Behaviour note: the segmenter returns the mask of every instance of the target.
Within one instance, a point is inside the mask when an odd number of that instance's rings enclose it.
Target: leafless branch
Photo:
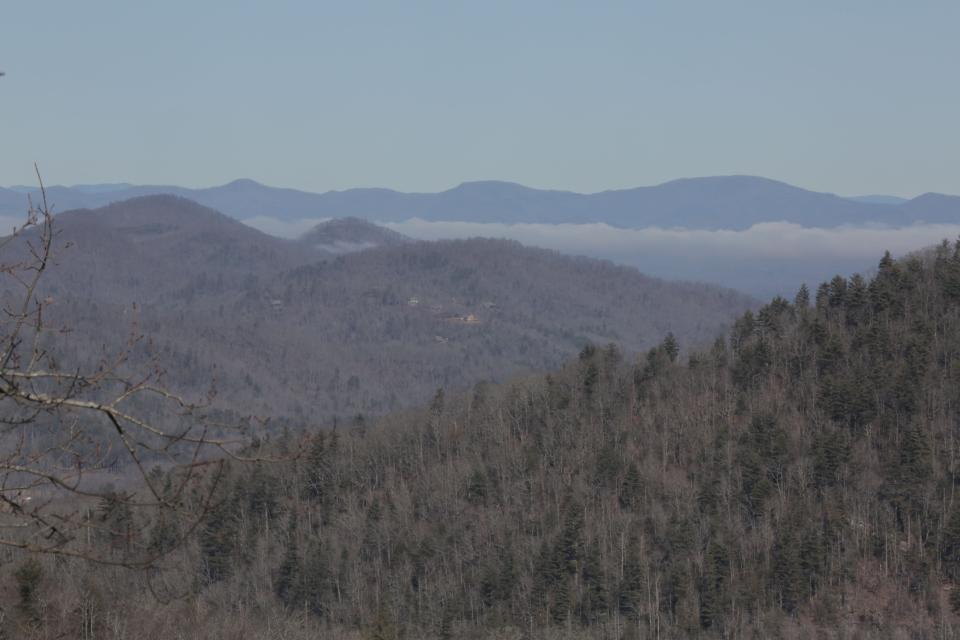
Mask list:
[[[69,340],[69,333],[47,324],[41,278],[53,262],[53,250],[57,234],[46,190],[38,169],[39,203],[28,197],[26,221],[0,242],[0,277],[15,294],[4,298],[0,315],[0,530],[0,545],[30,552],[81,558],[104,564],[138,568],[152,566],[172,550],[170,545],[159,551],[150,548],[138,533],[154,513],[177,519],[179,542],[185,540],[208,516],[227,460],[265,461],[243,453],[244,437],[223,438],[232,426],[211,421],[206,414],[212,395],[197,403],[162,386],[159,366],[139,375],[128,374],[131,352],[143,339],[134,323],[126,342],[116,354],[87,371],[81,363],[65,369],[55,356],[59,340]],[[100,512],[113,508],[136,520],[136,532],[126,523],[122,532]],[[115,491],[105,480],[121,478],[112,468],[120,466],[127,474],[124,491]],[[150,473],[153,468],[162,469],[158,477]],[[103,542],[121,540],[119,546]]]

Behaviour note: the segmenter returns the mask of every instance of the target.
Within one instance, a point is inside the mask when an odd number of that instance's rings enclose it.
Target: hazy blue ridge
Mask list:
[[[311,218],[355,217],[386,222],[400,222],[414,217],[432,221],[499,223],[604,223],[622,228],[673,227],[714,230],[720,229],[743,230],[761,222],[784,221],[811,227],[875,224],[901,226],[916,223],[960,223],[960,197],[930,193],[902,202],[890,196],[845,197],[802,189],[774,180],[749,176],[722,176],[676,180],[654,186],[605,191],[591,194],[535,189],[512,183],[495,181],[469,182],[439,193],[404,193],[382,188],[360,188],[321,194],[267,186],[245,178],[216,187],[197,189],[169,186],[87,185],[48,188],[48,198],[58,209],[89,208],[144,195],[171,194],[182,196],[241,220],[261,216],[290,221]],[[0,215],[21,214],[26,205],[24,188],[0,189]]]

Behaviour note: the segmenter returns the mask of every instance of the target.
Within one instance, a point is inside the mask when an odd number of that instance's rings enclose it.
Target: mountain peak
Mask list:
[[[375,224],[365,219],[354,217],[347,217],[328,220],[320,223],[300,237],[300,242],[310,245],[322,251],[335,254],[351,253],[356,251],[383,246],[391,246],[411,242],[410,238],[390,229]]]
[[[220,188],[235,190],[257,188],[264,188],[265,185],[249,178],[242,178],[231,181]]]
[[[493,180],[483,180],[479,181],[471,181],[463,182],[453,188],[446,191],[446,193],[466,193],[489,192],[535,192],[539,190],[513,182]]]

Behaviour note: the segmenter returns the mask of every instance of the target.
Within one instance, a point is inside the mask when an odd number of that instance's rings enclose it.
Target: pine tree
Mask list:
[[[501,601],[509,601],[517,587],[518,579],[518,571],[513,553],[507,548],[501,555],[501,564],[498,579],[498,596]]]
[[[487,480],[486,475],[481,469],[475,469],[469,477],[465,491],[465,497],[468,502],[476,507],[485,504],[487,497]]]
[[[298,606],[303,596],[301,586],[302,571],[301,566],[301,561],[297,539],[297,521],[295,513],[291,513],[287,533],[287,544],[285,553],[279,569],[275,585],[276,594],[286,607]]]
[[[322,502],[328,493],[328,478],[327,449],[324,434],[321,432],[316,436],[307,456],[306,465],[306,496],[318,502]]]
[[[680,351],[679,345],[673,333],[672,332],[668,332],[661,345],[664,352],[671,363],[675,363]]]
[[[227,577],[232,568],[237,540],[237,529],[234,514],[234,502],[230,500],[222,500],[213,506],[208,513],[199,535],[199,544],[202,563],[201,572],[206,582],[217,582]]]
[[[628,510],[636,510],[640,504],[643,494],[643,482],[638,468],[635,462],[631,462],[628,466],[622,482],[620,486],[619,497],[619,502],[622,508]]]
[[[101,501],[99,509],[99,526],[101,534],[106,538],[112,548],[126,552],[131,550],[136,529],[130,504],[132,496],[123,492],[109,492]]]
[[[812,453],[813,457],[813,474],[816,485],[822,489],[833,486],[837,483],[840,470],[849,457],[849,449],[841,432],[828,430],[817,435],[814,440]]]
[[[843,276],[837,275],[831,281],[829,286],[828,303],[830,307],[836,308],[843,307],[846,301],[848,285],[847,281]]]
[[[555,552],[558,557],[558,563],[566,574],[572,575],[576,573],[579,560],[582,554],[583,540],[582,534],[583,530],[583,515],[582,510],[576,502],[568,499],[564,512],[563,526],[557,540]]]
[[[903,527],[905,517],[921,513],[924,494],[926,490],[926,482],[932,472],[930,451],[924,434],[917,425],[905,430],[902,435],[900,445],[896,452],[893,463],[888,467],[883,493],[895,508],[899,522]]]
[[[638,620],[642,613],[644,590],[644,570],[638,547],[639,543],[635,537],[631,536],[627,548],[623,569],[623,577],[618,590],[618,606],[620,614],[634,621]]]
[[[805,526],[800,540],[799,567],[802,578],[799,588],[800,596],[806,598],[816,593],[819,587],[823,569],[825,565],[825,551],[820,526]]]
[[[309,546],[301,580],[302,586],[302,600],[313,614],[319,616],[327,615],[327,594],[330,582],[330,566],[329,559],[322,544],[314,539]]]
[[[13,575],[17,585],[17,590],[19,597],[19,608],[28,616],[34,619],[37,615],[37,596],[40,583],[44,575],[43,566],[34,558],[28,558],[14,571]]]
[[[810,294],[806,283],[802,284],[795,297],[794,303],[797,308],[801,310],[805,310],[809,307],[810,299]]]
[[[681,603],[688,594],[690,587],[690,576],[686,559],[674,556],[667,562],[662,585],[661,609],[670,613],[672,617],[676,618]]]
[[[149,551],[153,554],[164,554],[176,548],[180,541],[180,535],[177,526],[173,517],[167,514],[166,509],[160,509],[158,515],[156,522],[151,530],[148,545]]]
[[[609,610],[609,598],[602,566],[600,547],[597,540],[593,540],[586,548],[581,574],[583,586],[583,595],[581,604],[579,608],[581,621],[585,624],[592,624],[602,619]]]
[[[279,495],[280,491],[279,483],[276,477],[265,470],[262,464],[256,464],[249,475],[242,476],[238,482],[237,490],[245,500],[246,506],[257,528],[267,527],[272,520],[279,515],[280,511]]]
[[[498,567],[492,562],[485,565],[481,572],[479,587],[480,595],[484,605],[491,608],[500,598],[499,583],[499,576]]]
[[[565,577],[555,584],[550,595],[548,610],[552,621],[557,624],[565,622],[569,618],[572,607],[572,602],[569,579]]]
[[[584,370],[583,377],[581,385],[584,397],[588,401],[592,399],[599,380],[599,369],[596,364],[596,363],[591,360],[587,364]]]
[[[726,585],[729,573],[729,555],[726,548],[716,540],[709,544],[704,557],[704,569],[699,583],[700,606],[700,623],[703,628],[717,627],[721,621],[723,613]]]
[[[786,612],[793,613],[798,606],[800,595],[800,563],[792,526],[787,525],[778,531],[772,551],[772,562],[771,585],[777,598],[777,603]]]
[[[621,467],[621,459],[614,436],[606,430],[603,435],[603,443],[597,454],[594,476],[597,486],[607,489],[615,488],[617,483],[616,481]]]
[[[382,551],[380,526],[381,518],[381,507],[378,499],[374,498],[368,507],[363,537],[361,541],[361,557],[366,561],[378,560]]]

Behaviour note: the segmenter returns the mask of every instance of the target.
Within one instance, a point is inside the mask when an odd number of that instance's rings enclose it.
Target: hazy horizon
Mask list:
[[[114,2],[59,2],[7,6],[0,48],[0,129],[6,151],[0,159],[0,184],[34,184],[32,162],[38,162],[47,181],[58,184],[117,182],[202,186],[225,183],[239,176],[313,192],[372,185],[410,192],[436,192],[467,179],[499,179],[540,188],[592,192],[659,183],[682,176],[761,175],[813,190],[847,195],[882,194],[907,197],[927,192],[960,193],[960,177],[951,166],[960,135],[954,121],[960,86],[947,80],[960,50],[953,28],[960,17],[960,5],[943,1],[909,5],[860,1],[842,4],[816,2],[794,7],[747,3],[561,5],[543,2],[475,5],[360,3],[339,6],[293,1],[260,6],[175,1],[147,7]]]
[[[147,186],[162,187],[166,186],[196,190],[224,187],[237,182],[250,181],[269,187],[323,194],[324,193],[366,189],[387,189],[403,193],[441,193],[465,185],[487,183],[498,183],[513,184],[535,190],[550,191],[557,191],[589,195],[611,191],[653,187],[680,181],[717,178],[749,177],[769,180],[816,193],[825,193],[849,199],[864,198],[890,198],[895,201],[908,200],[930,193],[937,193],[943,195],[958,195],[954,193],[924,191],[905,195],[896,195],[874,191],[867,193],[844,193],[818,190],[787,179],[774,178],[757,174],[717,174],[715,175],[695,175],[679,176],[654,183],[634,184],[616,188],[593,191],[582,191],[561,187],[542,187],[511,180],[493,178],[463,179],[430,191],[411,191],[390,188],[375,184],[359,184],[343,188],[314,191],[284,184],[274,184],[246,176],[241,176],[217,183],[195,185],[167,183],[156,181],[147,181],[142,183],[112,182],[108,180],[74,183],[44,183],[45,188],[83,189],[92,192],[107,192],[126,188]],[[38,189],[38,184],[24,183],[0,184],[0,188],[13,190],[32,191]]]

